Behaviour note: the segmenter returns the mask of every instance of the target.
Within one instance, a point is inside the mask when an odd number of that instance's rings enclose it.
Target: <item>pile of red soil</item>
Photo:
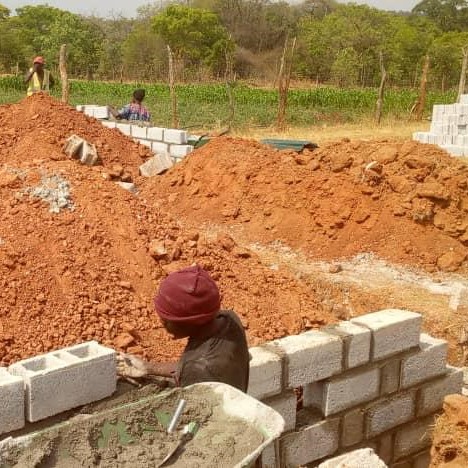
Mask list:
[[[450,395],[445,398],[444,405],[444,413],[437,419],[435,427],[433,431],[433,443],[431,451],[431,468],[465,468],[468,464],[468,398],[461,395]]]
[[[242,318],[252,344],[324,324],[334,319],[333,314],[321,312],[314,294],[307,286],[287,273],[263,266],[255,255],[239,246],[228,236],[208,236],[200,230],[186,230],[172,216],[154,206],[153,200],[145,195],[133,196],[108,178],[112,165],[119,165],[139,183],[143,180],[137,176],[138,166],[147,155],[146,150],[114,130],[104,129],[100,123],[44,96],[33,96],[16,105],[0,107],[0,263],[0,365],[85,340],[95,339],[105,344],[156,359],[176,358],[183,343],[172,341],[161,327],[153,310],[152,299],[160,281],[169,272],[196,262],[208,269],[221,287],[224,307],[236,310]],[[51,213],[45,201],[31,196],[27,190],[39,186],[46,176],[58,176],[70,184],[73,211],[66,206],[57,214]],[[66,157],[62,150],[63,142],[72,134],[76,134],[96,145],[105,166],[88,167]]]
[[[434,146],[410,142],[374,141],[343,141],[301,154],[276,150],[253,141],[220,137],[213,140],[164,176],[146,183],[145,196],[159,199],[167,210],[193,224],[210,223],[229,225],[249,241],[266,243],[278,240],[294,248],[303,249],[311,258],[330,259],[352,256],[361,252],[372,252],[383,258],[404,264],[421,266],[430,271],[466,271],[468,248],[468,166]]]

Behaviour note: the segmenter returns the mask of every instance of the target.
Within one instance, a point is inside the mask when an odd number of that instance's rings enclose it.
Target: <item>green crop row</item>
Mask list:
[[[354,121],[373,113],[377,97],[377,89],[340,89],[329,87],[312,87],[308,89],[291,89],[288,98],[288,122],[292,125],[311,125],[321,122],[339,122]],[[145,102],[152,112],[154,123],[167,126],[170,122],[170,97],[168,85],[164,84],[119,83],[71,80],[71,104],[95,104],[121,106],[128,102],[135,88],[142,87],[146,89],[147,96]],[[187,127],[208,127],[225,122],[229,114],[228,91],[225,84],[209,83],[211,84],[181,84],[176,87],[178,99],[181,125]],[[270,126],[275,120],[278,102],[278,92],[274,89],[257,88],[239,82],[233,86],[236,111],[234,126]],[[406,117],[417,97],[417,90],[401,89],[390,89],[385,93],[384,112],[386,116],[397,117]],[[25,87],[20,77],[0,77],[0,102],[9,102],[20,99],[24,95]],[[456,95],[453,90],[445,93],[428,92],[425,112],[429,114],[433,104],[454,102]],[[52,94],[58,95],[60,87],[58,85]]]

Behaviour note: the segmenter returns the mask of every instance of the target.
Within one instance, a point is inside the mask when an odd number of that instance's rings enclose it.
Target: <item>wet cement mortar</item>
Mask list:
[[[51,430],[37,437],[28,448],[11,450],[1,468],[31,468],[120,467],[139,467],[158,466],[169,452],[178,444],[183,426],[195,421],[200,427],[194,438],[188,442],[166,466],[191,468],[206,467],[233,466],[242,460],[262,443],[264,439],[263,435],[243,420],[226,414],[222,407],[222,397],[211,390],[199,389],[174,389],[162,398],[145,402],[133,409],[121,408],[109,413],[99,414],[90,419],[77,420],[72,426]],[[167,435],[163,414],[167,420],[174,411],[181,397],[187,400],[187,404],[176,433]],[[111,431],[104,448],[102,448],[103,436],[102,428],[105,424],[118,425],[119,423],[125,426],[130,442],[122,444],[123,438],[115,429]]]

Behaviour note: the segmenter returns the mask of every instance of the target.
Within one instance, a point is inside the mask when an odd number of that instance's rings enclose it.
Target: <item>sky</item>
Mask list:
[[[101,16],[107,16],[111,13],[121,13],[128,17],[134,16],[136,12],[136,7],[149,3],[154,3],[147,0],[114,0],[111,2],[106,2],[102,0],[64,0],[60,1],[54,0],[29,0],[25,1],[21,0],[0,0],[0,3],[12,10],[20,6],[29,5],[47,4],[53,6],[76,13],[87,14],[95,14]],[[382,9],[408,11],[412,9],[421,0],[355,0],[355,3],[366,4]]]

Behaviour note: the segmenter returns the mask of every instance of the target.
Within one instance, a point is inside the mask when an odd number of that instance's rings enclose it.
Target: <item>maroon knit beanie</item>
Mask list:
[[[207,323],[213,319],[217,314],[220,308],[220,296],[218,287],[206,271],[199,266],[193,266],[170,274],[160,285],[159,290],[154,301],[156,311],[161,318],[165,320],[187,324],[200,325]]]

